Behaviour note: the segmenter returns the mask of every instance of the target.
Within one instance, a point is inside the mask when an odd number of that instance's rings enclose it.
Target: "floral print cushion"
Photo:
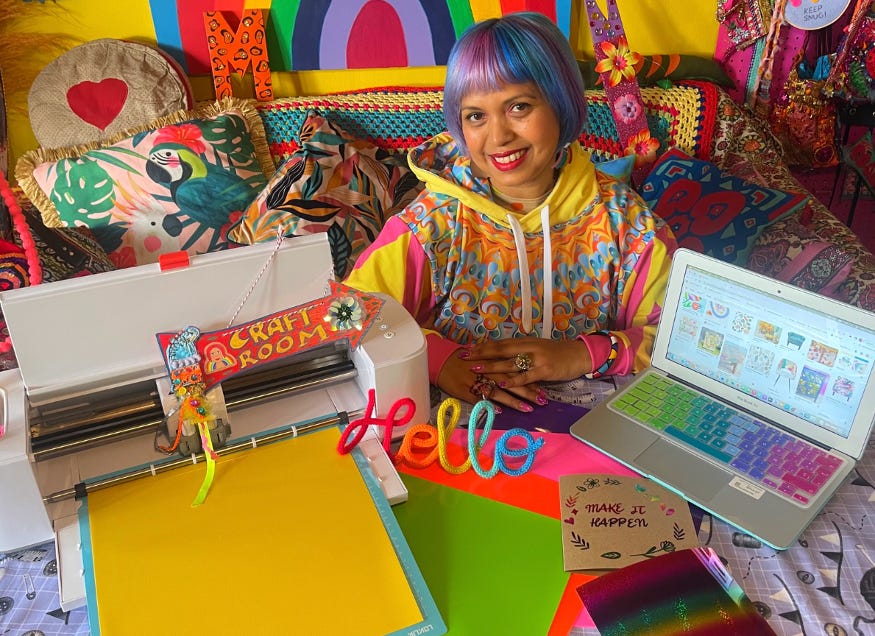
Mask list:
[[[274,240],[280,231],[284,236],[297,236],[322,232],[327,233],[336,275],[341,280],[351,271],[356,259],[375,238],[388,218],[405,207],[422,188],[422,184],[399,157],[379,148],[368,141],[354,138],[326,117],[311,111],[302,125],[298,136],[300,148],[286,160],[248,208],[238,224],[231,229],[229,236],[232,241],[247,244]]]
[[[88,227],[118,268],[155,262],[162,253],[181,251],[192,253],[212,252],[228,247],[227,232],[264,185],[273,168],[258,115],[247,101],[230,99],[178,113],[104,143],[58,150],[38,150],[25,154],[16,166],[16,177],[29,198],[36,204],[47,227]]]
[[[759,184],[788,191],[804,193],[805,189],[792,174],[783,158],[779,143],[748,107],[734,103],[727,93],[720,91],[717,109],[718,114],[712,152],[712,161],[729,173]],[[793,229],[800,223],[821,240],[840,246],[841,250],[851,256],[853,264],[851,271],[834,295],[846,302],[870,310],[875,310],[875,257],[849,228],[833,215],[825,205],[812,195],[803,208],[789,218],[780,220],[767,227],[758,237],[755,245],[769,245],[783,238],[793,241]]]

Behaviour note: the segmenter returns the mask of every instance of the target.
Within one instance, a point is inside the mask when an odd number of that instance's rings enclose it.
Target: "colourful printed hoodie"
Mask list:
[[[399,301],[426,331],[430,380],[435,383],[443,363],[460,345],[525,335],[562,339],[578,337],[596,330],[610,330],[619,340],[619,354],[608,373],[625,374],[647,367],[675,241],[669,229],[654,216],[630,187],[596,170],[588,154],[576,142],[569,147],[556,185],[543,204],[526,213],[511,212],[494,201],[488,182],[473,175],[469,158],[463,155],[449,133],[442,133],[411,151],[408,163],[426,187],[415,201],[387,222],[375,242],[360,257],[345,283],[364,291],[388,293]],[[596,368],[606,360],[611,346],[608,337],[584,338]]]

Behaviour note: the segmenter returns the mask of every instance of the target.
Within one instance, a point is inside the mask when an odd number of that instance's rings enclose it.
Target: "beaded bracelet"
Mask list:
[[[611,332],[604,330],[599,330],[587,335],[599,335],[608,336],[611,341],[611,350],[605,362],[597,369],[584,375],[585,378],[590,379],[596,379],[601,377],[608,371],[615,361],[618,355],[619,342],[616,336]]]

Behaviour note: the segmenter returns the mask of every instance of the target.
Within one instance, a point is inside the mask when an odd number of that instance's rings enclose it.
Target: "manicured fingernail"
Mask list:
[[[536,401],[539,405],[543,406],[548,404],[548,400],[546,396],[544,394],[540,393],[536,396]]]
[[[463,359],[463,360],[469,358],[471,354],[470,350],[466,349],[462,349],[458,354],[458,358]]]
[[[498,386],[502,388],[506,388],[507,386],[507,381],[503,380],[498,382]]]
[[[494,411],[496,415],[502,413],[502,409],[499,405],[495,405],[494,407]]]
[[[476,364],[471,367],[471,371],[477,373],[482,371],[483,369],[483,365],[481,364]]]
[[[523,411],[524,412],[529,413],[533,411],[533,407],[529,404],[525,402],[520,402],[519,405],[519,410]]]

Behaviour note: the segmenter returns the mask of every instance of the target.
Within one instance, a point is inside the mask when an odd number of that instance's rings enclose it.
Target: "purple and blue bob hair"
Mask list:
[[[545,16],[534,12],[520,12],[478,22],[467,29],[456,42],[449,54],[444,92],[444,117],[449,131],[463,150],[467,152],[462,132],[461,101],[470,92],[489,92],[498,90],[505,85],[533,82],[553,109],[560,126],[559,148],[577,139],[583,131],[586,121],[586,108],[583,82],[576,59],[566,38],[556,25]]]

